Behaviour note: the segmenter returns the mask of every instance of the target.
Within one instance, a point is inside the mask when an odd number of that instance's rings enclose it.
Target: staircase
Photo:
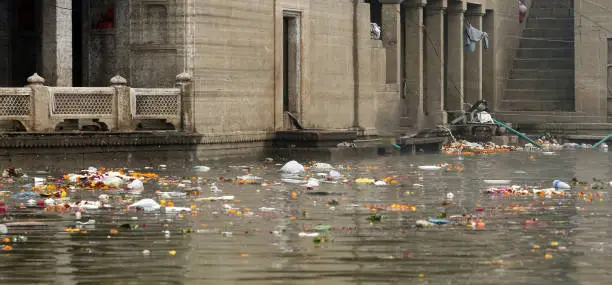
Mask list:
[[[526,25],[522,35],[515,59],[507,81],[506,89],[499,104],[499,111],[544,111],[571,112],[575,111],[574,102],[574,31],[573,0],[534,0],[532,6],[529,10]]]

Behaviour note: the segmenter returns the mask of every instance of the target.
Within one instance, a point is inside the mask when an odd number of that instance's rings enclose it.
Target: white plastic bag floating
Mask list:
[[[187,194],[188,193],[180,192],[158,192],[157,194],[162,198],[168,199],[169,198],[186,198]]]
[[[293,160],[291,161],[290,161],[283,166],[280,171],[287,173],[291,173],[293,174],[303,172],[305,171],[304,166],[294,160]]]
[[[106,186],[113,187],[121,187],[124,183],[123,179],[119,177],[113,176],[112,177],[108,177],[103,180],[103,182]]]
[[[309,178],[311,179],[308,179],[307,183],[301,186],[312,188],[312,187],[316,187],[320,186],[320,181],[314,178]]]
[[[133,193],[136,192],[141,192],[144,190],[144,186],[142,181],[138,179],[134,179],[134,180],[127,184],[127,190],[128,190]]]
[[[333,170],[334,168],[333,166],[327,163],[315,163],[312,168],[317,171],[326,171]]]
[[[34,185],[37,186],[41,186],[45,183],[46,179],[44,178],[34,177]]]
[[[206,172],[210,171],[211,168],[206,166],[194,166],[192,169],[197,172]]]
[[[558,180],[554,180],[553,183],[553,187],[557,189],[571,189],[571,186],[568,184],[562,181]]]
[[[328,175],[328,179],[330,179],[337,180],[341,178],[341,174],[337,171],[333,170],[331,170]]]
[[[432,165],[426,165],[424,166],[419,166],[418,168],[422,170],[438,170],[442,168],[440,166]]]
[[[386,186],[387,184],[386,182],[381,180],[378,180],[374,182],[374,185],[377,186]]]
[[[150,199],[142,199],[128,206],[128,208],[140,208],[147,212],[159,210],[162,206],[155,201],[156,200]]]

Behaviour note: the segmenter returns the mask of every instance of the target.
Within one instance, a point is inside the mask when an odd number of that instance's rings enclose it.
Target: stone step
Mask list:
[[[554,78],[548,78],[544,79],[540,78],[520,78],[518,79],[508,79],[506,92],[513,90],[528,90],[532,89],[541,90],[560,90],[564,92],[566,90],[574,90],[574,82],[570,80],[561,80]]]
[[[573,9],[566,7],[568,6],[564,6],[558,5],[560,6],[548,7],[540,7],[542,6],[533,7],[529,11],[529,17],[558,17],[562,18],[573,17],[573,13],[574,13]]]
[[[558,99],[556,100],[502,100],[499,104],[499,109],[506,111],[574,111],[574,100],[562,100]]]
[[[573,19],[563,18],[528,18],[526,23],[525,28],[534,29],[552,29],[556,28],[561,29],[573,29],[574,23]]]
[[[513,67],[520,69],[574,69],[574,60],[571,58],[527,58],[529,59],[522,58],[518,58],[514,60]]]
[[[553,79],[557,79],[561,80],[568,79],[572,79],[573,81],[574,75],[574,69],[550,69],[546,70],[538,69],[519,69],[515,68],[510,71],[509,78],[513,79],[530,78]]]
[[[502,100],[572,100],[574,92],[573,88],[568,88],[564,89],[509,89],[505,90],[503,96]]]
[[[574,44],[573,40],[552,40],[544,38],[545,39],[539,38],[528,38],[524,37],[520,39],[519,48],[573,48]]]
[[[574,55],[574,49],[567,47],[562,47],[560,48],[521,48],[517,49],[517,58],[569,58],[573,61]]]
[[[530,9],[528,10],[535,9],[552,8],[561,9],[565,9],[572,8],[573,6],[573,0],[536,0],[538,1],[533,1],[533,3]]]
[[[559,39],[567,39],[574,40],[574,30],[570,29],[564,27],[562,28],[548,28],[544,29],[532,28],[527,28],[523,30],[522,37],[527,38],[536,38]]]

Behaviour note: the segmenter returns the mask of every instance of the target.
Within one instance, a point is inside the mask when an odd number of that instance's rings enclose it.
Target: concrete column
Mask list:
[[[43,19],[42,36],[42,55],[43,74],[50,86],[72,86],[72,0],[46,0],[42,2]]]
[[[447,13],[448,13],[447,52],[447,62],[446,105],[451,120],[461,115],[464,107],[464,50],[464,16],[467,6],[466,2],[462,1],[455,1],[451,0],[448,4]]]
[[[488,35],[489,41],[489,45],[488,49],[482,51],[482,56],[483,66],[482,70],[483,74],[482,81],[482,97],[488,101],[489,109],[493,111],[497,110],[498,97],[500,95],[496,94],[495,80],[496,82],[495,55],[496,48],[495,41],[495,32],[494,11],[488,10],[483,18],[483,29]]]
[[[482,90],[483,86],[482,74],[483,60],[482,53],[483,55],[483,40],[477,43],[475,52],[465,50],[465,99],[467,103],[472,104],[483,98]],[[482,31],[482,23],[485,12],[483,5],[475,5],[473,6],[469,6],[466,13],[466,16],[473,27]]]
[[[400,0],[382,0],[382,38],[383,46],[386,50],[386,83],[391,84],[396,84],[400,83],[401,71],[400,67],[401,65],[401,17],[400,13],[401,9]]]
[[[425,29],[427,41],[425,45],[425,108],[427,119],[427,127],[432,128],[447,122],[447,116],[444,110],[444,64],[445,60],[444,55],[444,12],[447,7],[447,0],[433,0],[428,3],[426,7],[426,16]]]
[[[424,8],[427,2],[426,0],[417,0],[404,3],[405,14],[404,29],[405,35],[404,64],[403,64],[405,79],[404,91],[406,105],[407,116],[413,128],[418,129],[422,129],[424,122],[424,21]]]

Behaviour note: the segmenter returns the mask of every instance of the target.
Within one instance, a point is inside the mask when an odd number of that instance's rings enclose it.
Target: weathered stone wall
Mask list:
[[[195,1],[195,24],[196,22],[195,43],[195,69],[194,74],[196,98],[196,130],[202,133],[217,133],[241,131],[273,130],[274,124],[274,1]]]
[[[270,131],[283,128],[282,109],[282,39],[283,11],[295,11],[300,13],[301,21],[300,70],[301,85],[300,92],[301,102],[300,115],[302,124],[307,128],[346,129],[352,127],[354,122],[355,85],[353,81],[353,0],[328,1],[324,0],[263,0],[259,1],[237,0],[233,1],[195,1],[195,64],[196,120],[197,130],[202,133],[223,133],[257,131]],[[384,63],[384,58],[373,58],[373,49],[369,34],[369,9],[366,3],[359,3],[358,10],[359,102],[359,124],[366,129],[374,129],[376,122],[376,91],[373,87],[372,78],[380,76],[372,74],[372,64]]]
[[[609,84],[608,79],[608,74],[612,72],[608,66],[612,61],[612,55],[608,48],[608,39],[612,38],[612,17],[610,17],[610,11],[612,11],[612,1],[606,0],[574,0],[575,14],[575,67],[576,93],[576,111],[582,112],[601,117],[601,121],[605,121],[607,116],[612,117],[612,97],[609,93],[608,88]]]

